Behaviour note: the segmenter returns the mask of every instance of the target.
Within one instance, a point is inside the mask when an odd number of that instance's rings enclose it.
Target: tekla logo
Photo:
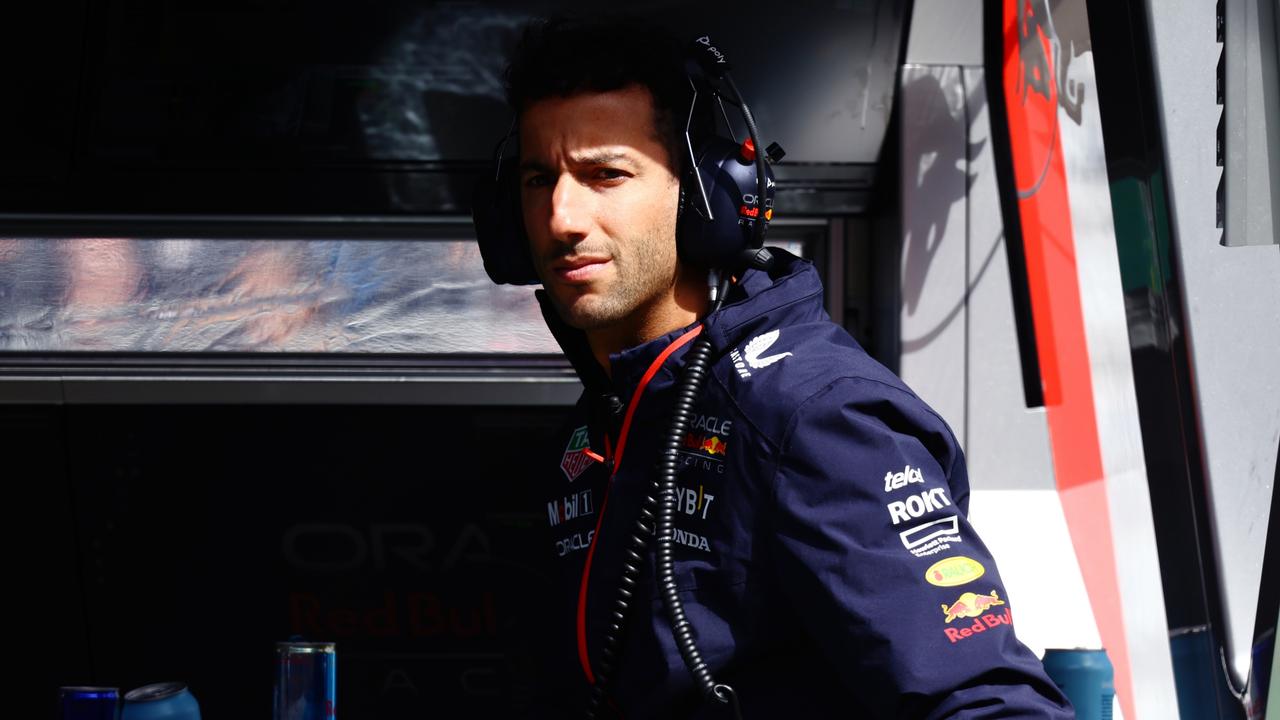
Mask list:
[[[911,483],[924,483],[921,469],[912,468],[908,463],[901,472],[895,472],[891,470],[887,472],[884,479],[885,485],[884,490],[886,493],[906,486]]]
[[[589,436],[587,427],[583,426],[576,429],[570,438],[560,464],[562,470],[571,483],[587,469],[594,460],[588,453],[589,447]]]

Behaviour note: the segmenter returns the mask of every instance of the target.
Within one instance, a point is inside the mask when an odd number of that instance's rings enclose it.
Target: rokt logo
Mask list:
[[[896,501],[889,503],[886,507],[890,515],[893,525],[919,517],[929,512],[943,508],[952,504],[942,488],[934,488],[910,497],[903,501]]]

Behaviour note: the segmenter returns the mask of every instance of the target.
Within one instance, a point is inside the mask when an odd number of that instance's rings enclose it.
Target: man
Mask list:
[[[544,315],[586,387],[552,461],[537,470],[553,476],[545,491],[553,553],[563,575],[563,611],[547,621],[556,641],[544,668],[558,686],[543,685],[560,707],[542,709],[546,717],[579,717],[601,666],[600,654],[632,533],[654,476],[660,437],[669,424],[674,387],[695,333],[709,334],[714,365],[680,452],[675,543],[676,579],[696,642],[716,681],[733,685],[747,718],[1072,718],[1070,706],[1013,632],[1010,606],[991,557],[964,517],[969,491],[963,457],[948,426],[891,373],[874,361],[822,309],[823,290],[812,264],[780,252],[773,270],[743,272],[720,309],[708,315],[707,271],[679,259],[675,241],[681,201],[682,137],[690,94],[679,45],[631,23],[605,25],[562,21],[531,27],[517,50],[508,75],[508,98],[519,119],[519,199]],[[726,708],[697,694],[655,587],[651,542],[625,626],[602,717],[617,711],[626,718],[729,717]]]

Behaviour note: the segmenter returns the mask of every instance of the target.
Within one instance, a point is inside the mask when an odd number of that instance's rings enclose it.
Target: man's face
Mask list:
[[[654,130],[652,96],[646,88],[636,85],[614,91],[545,99],[530,104],[522,114],[520,125],[521,198],[524,220],[537,273],[564,321],[584,331],[617,328],[636,330],[672,305],[677,269],[675,230],[679,181],[668,165],[668,153]]]

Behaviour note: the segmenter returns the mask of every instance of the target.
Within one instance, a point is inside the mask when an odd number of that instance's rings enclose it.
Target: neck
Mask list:
[[[641,309],[625,320],[607,327],[584,331],[595,359],[611,378],[610,356],[628,348],[639,345],[691,324],[707,313],[709,307],[704,278],[698,272],[682,272],[668,294],[664,295],[650,307]]]

